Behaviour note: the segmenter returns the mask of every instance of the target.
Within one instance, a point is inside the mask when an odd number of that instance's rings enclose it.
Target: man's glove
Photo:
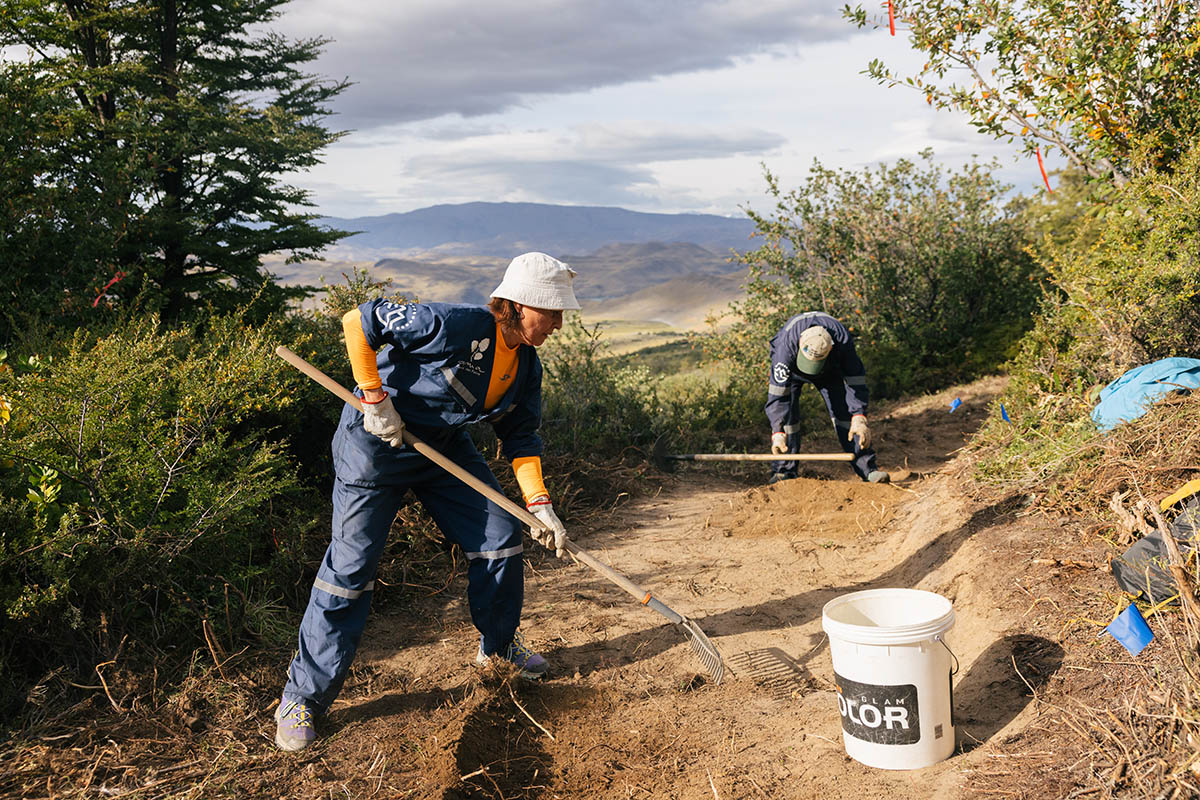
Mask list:
[[[531,536],[542,545],[554,551],[556,555],[561,558],[565,553],[566,529],[554,511],[549,495],[541,495],[534,498],[528,503],[527,508],[546,527],[541,529],[537,528],[531,528]]]
[[[363,425],[366,431],[389,443],[393,447],[401,446],[404,423],[394,408],[390,395],[386,395],[380,400],[374,403],[364,399],[362,405],[364,418]]]
[[[783,432],[773,432],[771,438],[771,450],[772,454],[782,454],[786,453],[788,448],[787,443],[787,435]]]
[[[853,415],[849,432],[847,437],[848,441],[853,442],[854,437],[858,436],[860,449],[866,449],[870,446],[871,436],[866,418],[863,414]]]

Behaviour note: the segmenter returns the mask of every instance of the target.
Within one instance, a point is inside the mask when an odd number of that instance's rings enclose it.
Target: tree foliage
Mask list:
[[[1040,255],[1060,293],[1048,297],[1015,365],[1018,385],[1029,384],[1031,393],[1084,390],[1092,384],[1109,382],[1132,367],[1165,357],[1200,353],[1200,146],[1194,146],[1169,175],[1153,173],[1136,178],[1116,197],[1104,215],[1079,228],[1072,241],[1047,242]]]
[[[915,75],[900,77],[877,59],[870,62],[867,72],[882,84],[913,86],[933,105],[966,113],[979,131],[1006,140],[1022,139],[1026,152],[1059,151],[1076,169],[1122,186],[1130,177],[1148,170],[1167,168],[1184,153],[1200,129],[1200,5],[1179,0],[893,0],[895,19],[907,27],[911,44],[929,59]],[[870,23],[864,8],[845,6],[845,15],[861,27]]]
[[[285,0],[241,0],[216,4],[190,0],[6,0],[0,22],[0,158],[5,166],[0,181],[9,208],[1,223],[0,252],[8,276],[3,289],[7,305],[69,313],[90,307],[102,290],[126,299],[140,292],[143,307],[178,317],[196,297],[218,307],[231,307],[264,290],[278,303],[297,292],[268,284],[259,259],[266,253],[287,252],[294,258],[313,257],[342,233],[316,227],[306,191],[284,184],[284,176],[315,164],[320,151],[339,136],[323,126],[326,105],[346,84],[321,81],[302,71],[324,44],[320,39],[293,41],[263,30]]]
[[[763,245],[739,257],[749,268],[746,299],[735,306],[736,326],[718,341],[716,353],[753,366],[752,385],[764,384],[766,343],[788,317],[807,310],[824,310],[844,322],[857,337],[859,353],[867,364],[873,392],[886,394],[932,388],[998,367],[1027,324],[1040,290],[1039,274],[1025,248],[1026,231],[1017,204],[1000,205],[1006,188],[977,162],[952,173],[934,164],[932,151],[924,151],[921,163],[904,160],[859,172],[828,169],[816,163],[802,188],[784,192],[773,175],[767,173],[769,192],[776,204],[772,217],[751,212]]]
[[[1074,239],[1046,240],[1039,254],[1058,289],[1045,300],[1009,369],[1011,378],[1004,397],[1008,421],[993,413],[976,444],[981,453],[976,474],[989,483],[1026,488],[1056,497],[1057,510],[1096,512],[1112,493],[1127,488],[1149,494],[1192,476],[1196,447],[1194,405],[1162,405],[1130,425],[1101,437],[1089,415],[1096,402],[1096,390],[1136,366],[1171,356],[1195,357],[1200,350],[1200,146],[1195,146],[1167,173],[1151,173],[1137,177],[1111,199],[1107,213],[1080,226]]]

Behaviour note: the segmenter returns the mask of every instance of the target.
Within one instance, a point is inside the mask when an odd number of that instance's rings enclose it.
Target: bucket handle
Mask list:
[[[940,633],[932,637],[941,644],[953,658],[954,667],[951,673],[951,677],[957,675],[959,668],[959,662],[956,656],[946,643]]]

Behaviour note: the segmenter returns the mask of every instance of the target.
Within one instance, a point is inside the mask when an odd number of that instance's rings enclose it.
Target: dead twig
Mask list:
[[[114,699],[107,683],[101,671],[101,668],[107,666],[115,664],[117,660],[113,659],[108,661],[97,664],[94,669],[100,680],[105,693],[115,711],[119,713],[125,713],[125,709]]]
[[[229,681],[223,667],[225,659],[223,650],[220,645],[216,640],[210,623],[207,617],[202,619],[202,631],[216,667],[223,680]]]
[[[1084,569],[1102,569],[1101,565],[1095,563],[1070,559],[1046,558],[1036,558],[1031,562],[1036,565],[1042,565],[1060,567],[1066,567]]]
[[[1154,504],[1143,498],[1143,506],[1152,514],[1167,549],[1170,570],[1177,583],[1182,604],[1184,608],[1190,640],[1193,647],[1200,641],[1200,633],[1197,628],[1200,623],[1200,607],[1195,598],[1195,591],[1186,570],[1186,562],[1179,549],[1178,544],[1158,509]]]
[[[1137,538],[1143,537],[1152,532],[1150,527],[1141,514],[1135,514],[1124,507],[1124,500],[1129,492],[1114,492],[1110,498],[1109,507],[1116,516],[1123,534],[1120,538],[1119,545],[1129,545]]]
[[[557,741],[552,733],[535,719],[520,703],[517,699],[510,684],[509,692],[515,706],[519,710],[538,728],[549,737],[551,741]]]

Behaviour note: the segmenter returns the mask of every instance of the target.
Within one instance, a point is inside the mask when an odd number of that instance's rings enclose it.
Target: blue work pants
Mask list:
[[[861,479],[866,480],[869,474],[877,469],[875,451],[871,448],[861,448],[857,436],[851,442],[848,438],[852,415],[848,409],[841,381],[830,387],[814,384],[824,401],[834,427],[835,436],[842,451],[856,456],[850,465]],[[790,386],[789,411],[784,431],[787,435],[788,453],[800,453],[799,396],[804,383]],[[799,461],[771,461],[771,467],[774,472],[795,478],[798,473]]]
[[[412,490],[448,540],[460,546],[468,560],[468,602],[473,623],[481,633],[484,653],[501,652],[512,640],[520,620],[523,598],[522,527],[510,514],[411,448],[393,448],[362,428],[362,415],[347,405],[332,444],[335,469],[331,542],[319,569],[299,631],[298,651],[290,666],[284,697],[306,702],[320,713],[327,710],[340,690],[358,646],[366,622],[379,558],[406,491]],[[422,431],[418,436],[466,470],[499,491],[499,485],[465,430]]]

